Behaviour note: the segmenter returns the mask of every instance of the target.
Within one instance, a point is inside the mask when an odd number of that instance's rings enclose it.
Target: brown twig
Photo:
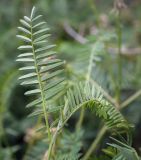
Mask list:
[[[77,41],[82,44],[85,44],[88,40],[75,31],[66,21],[63,25],[64,29],[68,34],[69,35]]]
[[[88,42],[88,39],[87,39],[78,33],[66,22],[63,24],[64,29],[68,35],[72,37],[74,39],[81,44],[84,44]],[[121,54],[125,56],[133,56],[141,54],[141,48],[137,47],[139,48],[127,48],[126,46],[122,46],[121,49]],[[112,54],[118,54],[118,49],[116,48],[109,48],[109,52]]]

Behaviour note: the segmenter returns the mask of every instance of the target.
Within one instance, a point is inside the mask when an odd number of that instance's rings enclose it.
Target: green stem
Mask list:
[[[107,130],[106,126],[102,127],[102,128],[98,133],[96,138],[93,142],[85,155],[82,160],[88,160],[88,159],[92,153],[93,152],[97,149],[99,143],[103,137]]]
[[[118,75],[117,73],[118,77],[118,83],[116,92],[118,92],[116,94],[117,102],[120,103],[121,94],[121,90],[122,78],[122,56],[121,58],[122,54],[121,48],[122,42],[122,32],[120,20],[120,13],[118,14],[117,23],[117,30],[118,44]]]
[[[35,53],[35,48],[33,42],[33,35],[32,37],[33,33],[32,24],[31,25],[31,37],[32,43],[31,41],[33,55],[34,61],[34,65],[36,69],[37,76],[39,84],[40,92],[41,90],[42,105],[44,113],[45,121],[47,129],[48,135],[49,140],[51,141],[51,136],[49,124],[48,119],[48,113],[46,111],[46,106],[47,106],[44,92],[43,85],[41,79],[41,78],[38,67]]]
[[[50,160],[52,151],[52,149],[56,141],[57,136],[58,132],[58,129],[54,134],[50,143],[49,148],[47,151],[48,152],[44,155],[47,155],[47,159],[45,156],[45,160]]]
[[[93,49],[92,49],[89,61],[88,72],[86,76],[85,87],[86,85],[90,80],[91,75],[93,66]],[[80,113],[80,115],[79,119],[76,125],[76,128],[79,129],[80,129],[83,122],[84,117],[85,113],[85,109],[83,106]]]
[[[80,129],[83,122],[84,117],[85,113],[85,109],[86,108],[82,107],[80,113],[79,119],[76,125],[76,129]]]
[[[140,96],[141,96],[141,88],[140,90],[136,92],[136,93],[131,96],[126,100],[122,103],[120,108],[122,109],[129,105],[131,103]]]

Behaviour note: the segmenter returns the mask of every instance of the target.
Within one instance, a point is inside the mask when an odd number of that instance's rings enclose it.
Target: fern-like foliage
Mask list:
[[[17,62],[23,62],[25,66],[19,69],[25,73],[18,79],[22,80],[21,85],[29,85],[35,88],[26,92],[25,95],[32,95],[37,98],[26,106],[29,107],[35,107],[34,111],[30,116],[40,115],[44,115],[45,121],[45,125],[50,141],[49,147],[45,155],[48,159],[52,158],[51,152],[59,131],[60,131],[67,122],[70,117],[78,110],[82,107],[87,107],[92,108],[96,115],[103,119],[109,129],[116,131],[125,132],[129,130],[130,126],[119,111],[112,105],[104,99],[100,91],[100,88],[96,87],[89,82],[89,77],[86,81],[88,82],[76,84],[73,88],[68,90],[64,99],[64,106],[57,106],[52,108],[52,100],[59,94],[64,90],[64,78],[59,78],[63,71],[63,66],[64,62],[56,58],[56,52],[50,51],[55,45],[50,45],[46,39],[51,35],[47,33],[49,29],[45,27],[45,22],[41,20],[42,15],[35,15],[35,7],[33,7],[30,17],[24,16],[24,18],[20,20],[22,26],[17,28],[20,30],[20,34],[16,36],[22,40],[22,45],[17,49],[21,50],[21,54],[18,57]],[[62,142],[66,148],[57,156],[57,160],[75,160],[79,159],[79,154],[80,146],[70,148],[73,151],[69,154],[67,148],[68,144],[70,137],[66,136],[66,140]],[[50,131],[50,126],[48,120],[48,113],[60,110],[60,116],[59,123],[52,138]],[[89,71],[88,75],[90,78],[91,71]],[[94,57],[92,57],[92,65],[93,63]],[[118,146],[112,146],[115,147],[118,149]],[[39,150],[40,154],[44,149],[40,151]],[[34,151],[36,153],[36,147]],[[29,157],[33,157],[30,154]],[[79,145],[78,141],[76,143]],[[91,65],[90,66],[90,70],[91,70]],[[77,137],[75,137],[77,141]],[[39,159],[41,158],[39,155]],[[61,153],[64,152],[64,154]]]
[[[95,88],[94,86],[89,83],[86,84],[80,83],[76,85],[75,86],[75,87],[67,92],[67,96],[65,98],[65,106],[63,110],[62,116],[60,124],[61,127],[64,126],[67,121],[76,111],[82,107],[88,107],[94,110],[95,114],[103,119],[109,129],[113,129],[117,131],[118,130],[122,132],[127,131],[130,127],[130,126],[119,111],[113,106],[103,98],[102,94],[100,93],[100,89]]]
[[[56,159],[54,160],[78,160],[80,158],[80,154],[79,153],[81,149],[82,145],[82,143],[83,131],[81,130],[77,130],[73,133],[72,133],[68,131],[64,131],[62,138],[61,136],[60,144],[58,150],[56,154]]]
[[[138,155],[134,148],[133,148],[128,144],[120,141],[114,138],[110,138],[112,139],[114,143],[109,144],[111,147],[112,145],[112,147],[117,149],[118,153],[116,156],[114,156],[113,160],[139,160],[141,159]]]
[[[49,129],[48,118],[48,113],[47,113],[49,105],[49,100],[54,97],[63,90],[63,86],[62,84],[64,80],[64,78],[59,78],[59,76],[63,71],[62,67],[64,63],[64,62],[59,59],[56,58],[56,52],[52,51],[49,51],[56,45],[51,45],[49,44],[47,38],[51,35],[47,33],[49,29],[45,27],[46,22],[42,21],[41,19],[42,15],[35,15],[35,7],[33,7],[30,17],[24,16],[24,18],[20,20],[22,26],[17,28],[20,30],[20,34],[16,36],[22,40],[22,45],[18,48],[21,52],[21,53],[18,57],[17,61],[19,62],[23,62],[25,66],[19,69],[19,70],[24,71],[24,75],[23,75],[18,79],[22,80],[21,86],[22,85],[26,85],[35,86],[35,88],[26,92],[25,95],[34,95],[39,98],[37,98],[26,106],[29,107],[36,107],[35,114],[31,115],[41,114],[39,113],[44,114],[46,124],[48,131]]]

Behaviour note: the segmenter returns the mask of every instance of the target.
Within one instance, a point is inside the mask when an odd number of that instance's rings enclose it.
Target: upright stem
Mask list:
[[[45,121],[47,129],[48,135],[49,140],[51,141],[51,135],[49,126],[48,117],[48,113],[46,111],[46,105],[47,107],[45,96],[42,82],[38,67],[35,53],[35,48],[33,43],[33,35],[32,37],[33,33],[32,24],[31,25],[31,39],[32,41],[31,41],[33,56],[34,60],[34,64],[36,69],[37,76],[39,84],[40,92],[41,90],[42,105],[44,113]]]
[[[88,159],[90,156],[92,152],[96,150],[99,143],[103,137],[107,130],[106,126],[103,126],[105,127],[101,127],[103,128],[99,130],[101,131],[98,132],[96,139],[95,137],[95,142],[94,140],[92,144],[85,155],[82,160],[88,160]]]
[[[44,160],[50,160],[51,155],[52,151],[52,149],[56,141],[57,136],[58,132],[58,131],[57,129],[53,136],[49,146],[49,150],[48,148],[46,155],[47,155],[47,159],[46,156]]]
[[[90,81],[91,74],[93,65],[93,52],[92,50],[89,62],[88,73],[86,77],[86,83]],[[95,0],[89,0],[89,3],[91,7],[93,10],[94,14],[96,18],[96,23],[98,27],[99,25],[98,15],[95,3]],[[77,129],[78,127],[78,130],[81,126],[82,125],[85,113],[85,110],[83,106],[80,113],[80,116],[76,126]]]
[[[118,13],[117,24],[117,30],[118,44],[118,81],[116,94],[117,102],[120,103],[121,93],[122,78],[122,53],[121,49],[122,41],[122,32],[120,20],[120,12]]]
[[[140,96],[141,96],[141,89],[139,90],[135,93],[132,95],[126,100],[122,103],[120,108],[122,109],[129,105],[131,103],[135,100]]]
[[[62,120],[60,120],[57,126],[55,133],[54,133],[50,143],[49,146],[49,148],[45,154],[45,156],[43,160],[50,160],[52,154],[52,150],[55,144],[57,137],[57,136],[59,133],[59,132],[63,127]]]
[[[86,76],[85,87],[86,85],[90,80],[91,75],[93,66],[93,50],[92,50],[89,61],[88,72]],[[76,125],[76,128],[79,129],[80,129],[81,125],[82,125],[85,113],[85,107],[82,107],[81,110],[79,119]]]

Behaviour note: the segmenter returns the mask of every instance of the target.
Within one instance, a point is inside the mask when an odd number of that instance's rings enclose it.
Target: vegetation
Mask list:
[[[9,12],[4,10],[5,2],[0,2],[1,6],[2,18],[7,17],[2,20],[2,26],[0,29],[2,37],[0,40],[1,48],[1,63],[5,62],[0,71],[2,76],[1,81],[0,99],[0,159],[5,160],[80,160],[140,160],[140,110],[141,82],[140,78],[141,74],[140,70],[141,66],[140,31],[140,21],[139,17],[140,9],[138,0],[132,2],[128,1],[118,0],[104,2],[89,0],[75,0],[69,1],[65,0],[39,1],[35,3],[38,9],[32,8],[33,2],[27,1],[22,2],[15,0],[13,6],[9,5]],[[19,53],[15,62],[15,51]],[[14,39],[11,43],[7,43],[12,38]],[[25,8],[19,11],[20,6]],[[15,23],[11,23],[12,17]],[[17,32],[15,26],[19,26]],[[19,44],[18,51],[15,49]],[[17,35],[18,41],[14,35]],[[39,14],[43,12],[43,16]],[[16,15],[18,11],[20,14]],[[47,24],[45,19],[47,17]],[[19,75],[19,81],[17,80]]]

